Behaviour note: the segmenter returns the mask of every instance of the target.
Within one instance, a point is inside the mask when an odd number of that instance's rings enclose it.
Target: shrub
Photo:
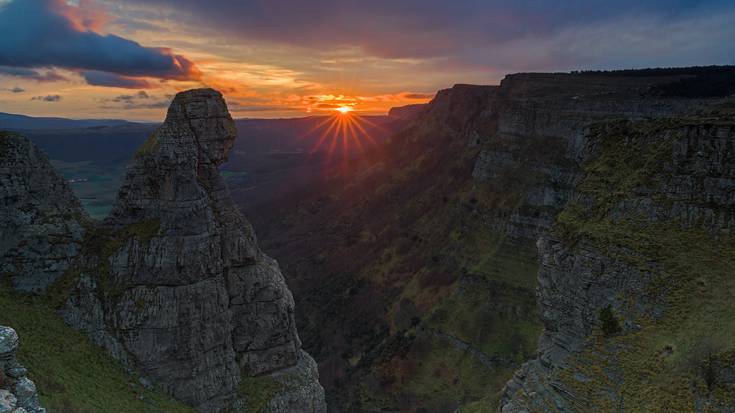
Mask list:
[[[619,333],[622,331],[620,324],[618,320],[613,311],[612,307],[608,305],[600,311],[599,315],[600,325],[602,331],[605,337],[609,337]]]

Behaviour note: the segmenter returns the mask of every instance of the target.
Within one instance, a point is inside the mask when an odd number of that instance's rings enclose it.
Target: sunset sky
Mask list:
[[[40,116],[161,120],[172,94],[184,89],[207,86],[222,90],[235,117],[292,117],[331,112],[336,106],[351,105],[357,113],[379,114],[394,106],[428,101],[436,90],[458,83],[496,84],[508,72],[721,64],[735,64],[735,0],[610,1],[606,0],[518,0],[511,2],[492,0],[375,0],[371,1],[333,0],[291,1],[267,0],[0,0],[0,111]]]

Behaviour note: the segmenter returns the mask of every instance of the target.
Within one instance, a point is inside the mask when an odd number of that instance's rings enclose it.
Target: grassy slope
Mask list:
[[[405,411],[452,411],[458,405],[498,393],[520,363],[534,353],[541,326],[536,313],[535,293],[536,265],[535,247],[531,242],[515,243],[501,236],[487,224],[498,210],[515,208],[514,198],[503,191],[473,185],[471,173],[478,149],[466,148],[464,140],[433,125],[418,125],[398,135],[384,152],[342,174],[343,181],[331,184],[334,189],[287,212],[275,213],[283,232],[275,234],[268,228],[256,226],[263,248],[281,261],[293,290],[301,316],[299,330],[309,352],[319,360],[322,381],[333,401],[347,411],[394,409]],[[482,356],[493,361],[484,365]]]
[[[193,409],[178,402],[158,391],[145,389],[102,349],[92,344],[84,334],[68,327],[45,299],[11,292],[8,286],[0,286],[0,324],[10,326],[17,330],[21,340],[18,357],[30,373],[38,388],[43,406],[56,413],[71,413],[94,412],[98,413],[149,412],[194,413]]]
[[[717,378],[707,386],[706,365],[709,359],[719,366],[733,363],[735,356],[735,277],[735,235],[724,233],[713,235],[701,229],[684,229],[678,221],[649,222],[631,214],[613,223],[609,218],[610,209],[620,200],[630,197],[641,187],[656,188],[666,178],[664,164],[670,161],[672,134],[665,134],[680,125],[678,121],[656,121],[636,124],[622,123],[605,132],[602,155],[586,167],[587,176],[580,186],[580,192],[595,199],[590,209],[573,203],[558,218],[558,233],[570,242],[583,241],[595,246],[602,252],[655,275],[645,294],[665,296],[667,309],[661,319],[644,318],[636,321],[642,326],[638,332],[606,338],[598,330],[590,338],[587,350],[571,360],[572,368],[561,373],[559,379],[581,396],[582,408],[597,411],[611,411],[623,403],[627,411],[657,411],[686,412],[694,410],[697,399],[708,399],[712,409],[719,404],[732,406],[735,401],[735,390]],[[612,400],[605,390],[618,388],[624,400]],[[581,374],[591,379],[588,383],[574,378]],[[622,377],[622,385],[611,380],[612,375]],[[666,205],[667,199],[654,198],[654,202]],[[658,136],[653,145],[650,136]]]

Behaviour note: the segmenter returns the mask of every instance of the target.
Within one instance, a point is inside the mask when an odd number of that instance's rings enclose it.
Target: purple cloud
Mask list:
[[[64,76],[53,70],[48,69],[43,71],[34,69],[22,68],[16,67],[0,66],[0,75],[5,75],[17,77],[40,82],[50,82],[68,80]]]
[[[89,85],[123,88],[132,89],[151,88],[151,84],[144,79],[123,76],[108,72],[94,71],[83,71],[82,75]]]
[[[126,0],[132,2],[170,6],[169,10],[188,26],[204,25],[250,41],[257,39],[324,50],[345,46],[358,47],[370,55],[386,58],[444,58],[454,70],[459,66],[489,69],[545,69],[565,67],[626,64],[636,66],[669,62],[688,63],[732,63],[735,59],[735,43],[723,39],[735,37],[735,25],[718,26],[717,17],[735,19],[735,3],[730,0],[667,0],[644,2],[637,0],[570,0],[560,1],[538,0],[456,0],[451,2],[444,0],[314,0],[310,2],[249,0]],[[610,28],[601,46],[606,56],[599,56],[594,48],[589,49],[583,35],[594,32],[595,27]],[[680,32],[686,43],[661,50],[667,37]],[[642,38],[629,36],[626,31],[639,24],[649,28]]]
[[[57,67],[83,72],[83,76],[100,85],[109,86],[121,84],[132,88],[134,77],[151,77],[163,79],[186,80],[198,79],[201,75],[195,64],[184,56],[174,54],[170,49],[145,47],[133,41],[111,34],[103,35],[94,31],[104,24],[104,16],[87,1],[82,0],[78,6],[69,5],[63,0],[14,0],[0,9],[0,65],[20,71],[43,67]]]

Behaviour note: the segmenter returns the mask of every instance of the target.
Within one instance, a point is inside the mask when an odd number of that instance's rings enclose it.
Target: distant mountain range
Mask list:
[[[402,126],[417,108],[413,104],[411,110],[394,112],[387,116],[361,116],[357,118],[361,129],[357,137],[343,139],[332,125],[337,118],[319,116],[285,119],[237,119],[238,138],[227,162],[220,168],[230,183],[231,192],[249,208],[309,188],[323,177],[323,172],[328,165],[357,157],[363,152],[379,146]],[[27,137],[48,155],[65,178],[73,181],[73,188],[93,217],[100,218],[106,215],[130,160],[137,149],[159,127],[158,123],[141,123],[115,119],[81,120],[30,116],[0,113],[0,130],[16,131]]]
[[[159,124],[145,123],[116,119],[72,119],[53,117],[36,117],[0,112],[0,130],[8,130],[21,132],[29,138],[53,159],[69,162],[88,161],[99,163],[110,163],[127,162],[138,146],[143,143]],[[240,119],[236,121],[239,136],[232,159],[239,159],[245,154],[318,152],[328,149],[324,146],[330,142],[323,137],[329,128],[326,116],[309,116],[311,117],[280,119]],[[387,116],[360,116],[362,128],[374,143],[378,143],[396,130],[395,125],[402,122],[407,115],[416,111],[416,105],[411,105],[410,111],[393,111]],[[357,146],[350,146],[348,156],[359,150]],[[334,130],[330,130],[328,139],[332,137]]]
[[[113,126],[124,125],[134,123],[125,120],[113,119],[73,119],[53,117],[34,117],[18,114],[0,113],[0,130],[18,130],[31,129],[35,130],[56,129],[85,128],[105,126]]]

